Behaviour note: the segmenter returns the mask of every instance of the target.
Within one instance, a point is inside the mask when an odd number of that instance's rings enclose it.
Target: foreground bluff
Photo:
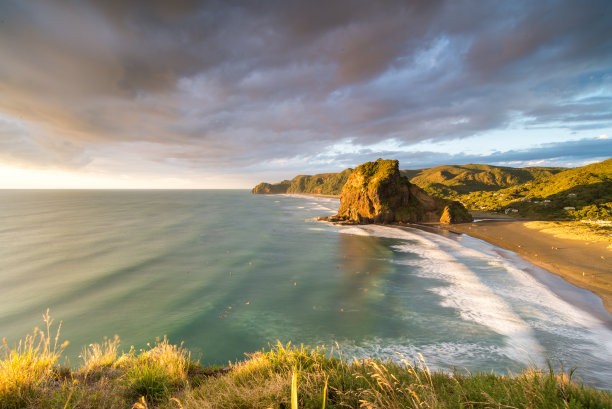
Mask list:
[[[417,186],[410,183],[408,179],[400,175],[398,161],[378,159],[374,162],[367,162],[357,167],[350,176],[342,189],[338,214],[326,219],[333,222],[348,223],[407,223],[430,222],[453,223],[473,220],[461,203],[442,200],[430,196]]]

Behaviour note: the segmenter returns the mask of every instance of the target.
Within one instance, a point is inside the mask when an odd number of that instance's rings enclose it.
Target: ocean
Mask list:
[[[346,358],[366,356],[416,361],[420,353],[431,368],[508,373],[531,365],[576,368],[576,374],[589,385],[612,389],[612,321],[595,295],[572,286],[504,250],[468,236],[438,234],[420,229],[379,226],[335,226],[315,219],[335,213],[339,204],[337,199],[286,195],[254,195],[242,190],[146,191],[36,191],[0,190],[0,335],[11,345],[43,323],[41,317],[48,307],[56,325],[62,320],[60,340],[71,341],[65,352],[67,365],[78,366],[82,347],[119,334],[122,350],[145,348],[166,334],[172,343],[181,343],[204,364],[222,365],[245,358],[245,354],[273,346],[278,342],[327,347]]]

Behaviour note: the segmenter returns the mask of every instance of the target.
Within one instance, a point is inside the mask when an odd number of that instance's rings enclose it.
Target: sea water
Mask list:
[[[71,341],[65,353],[69,365],[78,366],[81,348],[118,333],[122,349],[144,348],[166,334],[172,343],[183,343],[201,363],[222,365],[244,358],[244,354],[281,343],[324,345],[348,358],[369,356],[414,362],[421,353],[429,367],[475,371],[515,372],[527,366],[562,362],[566,369],[577,368],[576,373],[589,385],[612,389],[612,334],[609,317],[596,297],[534,267],[511,253],[467,236],[446,236],[417,229],[380,226],[335,226],[315,219],[336,212],[338,199],[280,195],[252,195],[247,191],[5,191],[0,191],[0,334],[11,345],[42,324],[41,315],[49,308],[56,325],[62,320],[61,339]]]

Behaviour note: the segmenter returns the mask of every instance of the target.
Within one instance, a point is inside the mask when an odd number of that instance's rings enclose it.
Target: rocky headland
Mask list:
[[[255,186],[251,191],[251,193],[256,194],[282,194],[287,193],[287,191],[290,186],[290,181],[284,180],[284,181],[274,184],[263,182]]]
[[[254,187],[251,192],[254,194],[305,194],[312,195],[335,196],[339,197],[342,188],[353,170],[350,168],[338,173],[327,173],[311,175],[299,175],[290,180],[284,180],[278,183],[271,184],[263,182]]]
[[[337,215],[321,219],[332,222],[347,224],[362,224],[377,223],[381,224],[396,223],[412,223],[429,222],[452,223],[471,221],[472,217],[460,203],[434,198],[400,174],[398,161],[378,159],[374,162],[367,162],[355,168],[342,188],[340,199],[340,207]]]

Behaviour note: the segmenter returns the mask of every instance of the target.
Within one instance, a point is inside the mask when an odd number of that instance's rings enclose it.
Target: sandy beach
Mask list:
[[[497,246],[514,252],[526,260],[556,275],[577,286],[593,292],[602,299],[604,307],[612,314],[612,253],[608,248],[608,243],[580,240],[574,240],[562,238],[558,238],[535,229],[526,228],[525,221],[513,220],[487,220],[478,222],[450,225],[443,228],[456,233],[462,233],[488,242]]]

